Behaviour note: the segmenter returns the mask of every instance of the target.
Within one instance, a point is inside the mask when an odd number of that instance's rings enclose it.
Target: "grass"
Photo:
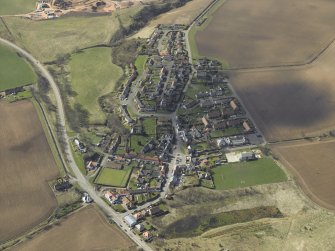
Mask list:
[[[222,190],[238,188],[251,186],[270,183],[281,182],[287,180],[286,176],[279,166],[270,158],[264,158],[266,157],[254,161],[244,162],[225,164],[220,166],[213,169],[213,178],[216,189]]]
[[[112,210],[115,210],[116,212],[123,213],[127,211],[125,209],[122,205],[118,204],[117,204],[115,205],[110,206],[114,209]]]
[[[5,90],[27,85],[35,83],[37,81],[37,77],[30,65],[13,50],[5,45],[0,44],[0,92]]]
[[[140,135],[131,135],[130,143],[130,147],[134,152],[139,153],[140,153],[145,144],[147,144],[148,143],[150,139],[147,137]]]
[[[191,237],[200,235],[205,232],[211,229],[227,225],[251,221],[263,218],[279,218],[283,216],[279,209],[275,207],[271,206],[262,206],[264,207],[259,207],[248,209],[217,213],[215,214],[195,215],[188,216],[181,219],[171,224],[166,227],[163,232],[167,238],[186,237]]]
[[[155,118],[147,117],[143,119],[143,126],[145,134],[151,136],[156,137],[156,133],[157,119]]]
[[[56,164],[59,170],[61,175],[65,175],[66,171],[65,173],[64,167],[65,168],[61,159],[60,153],[57,148],[55,139],[54,138],[51,134],[51,132],[48,126],[48,124],[41,107],[38,102],[34,99],[31,99],[37,112],[39,119],[41,123],[47,140],[49,145]]]
[[[211,137],[214,138],[226,137],[236,135],[242,134],[244,132],[244,128],[242,127],[230,127],[223,130],[212,131],[210,134]]]
[[[144,70],[145,64],[148,58],[148,56],[146,55],[140,55],[136,58],[135,65],[135,66],[138,72],[138,76],[142,76]]]
[[[71,141],[71,149],[73,156],[75,162],[81,172],[85,175],[87,174],[87,172],[83,158],[82,154],[78,151],[74,145],[73,141],[72,143]]]
[[[132,171],[132,167],[130,166],[122,170],[118,170],[109,168],[102,168],[95,180],[94,183],[101,185],[117,187],[126,187],[127,184]]]
[[[105,114],[101,109],[98,102],[98,98],[113,91],[117,82],[121,77],[123,73],[122,68],[112,63],[111,49],[106,47],[98,47],[85,50],[82,52],[74,54],[69,62],[71,82],[73,90],[78,94],[74,99],[86,109],[89,113],[89,119],[90,123],[104,123],[106,118]]]
[[[0,14],[1,15],[5,15],[22,14],[26,14],[33,11],[35,8],[36,2],[38,1],[34,0],[1,0],[0,3],[1,3]]]
[[[79,48],[84,48],[100,44],[108,44],[111,37],[117,30],[119,27],[119,22],[114,15],[106,15],[102,16],[88,16],[66,17],[45,21],[34,21],[18,17],[7,17],[3,18],[11,31],[17,44],[32,53],[35,57],[43,62],[55,60],[58,55],[62,55],[72,53]]]

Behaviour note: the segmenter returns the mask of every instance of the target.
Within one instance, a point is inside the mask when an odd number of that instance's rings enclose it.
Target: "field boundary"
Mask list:
[[[64,160],[61,153],[58,148],[56,140],[53,134],[44,110],[44,109],[39,101],[34,97],[31,100],[35,107],[37,113],[40,120],[46,136],[48,142],[56,163],[61,174],[65,173],[66,175],[70,174],[64,162]]]

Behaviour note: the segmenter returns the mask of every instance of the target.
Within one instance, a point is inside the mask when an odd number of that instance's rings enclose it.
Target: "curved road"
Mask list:
[[[102,200],[89,182],[81,172],[75,162],[71,150],[68,136],[64,129],[66,128],[66,122],[64,108],[61,96],[57,85],[53,77],[43,65],[29,53],[11,42],[4,39],[0,38],[0,42],[1,42],[9,46],[18,52],[26,58],[37,68],[41,75],[47,79],[56,97],[58,121],[63,129],[61,132],[67,144],[64,146],[64,150],[68,157],[68,165],[70,166],[76,177],[76,180],[82,189],[86,191],[92,198],[95,202],[108,216],[112,218],[114,222],[120,226],[121,228],[135,243],[146,251],[150,251],[153,249],[138,236],[133,233],[132,231],[128,230],[128,226],[123,221],[122,215],[117,214],[113,209]]]

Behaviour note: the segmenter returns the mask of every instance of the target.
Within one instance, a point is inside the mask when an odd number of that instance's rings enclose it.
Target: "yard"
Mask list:
[[[147,62],[148,56],[146,55],[140,55],[136,58],[135,65],[138,72],[138,76],[142,76],[143,71],[145,66],[146,60]]]
[[[270,158],[265,158],[265,157],[255,161],[232,163],[222,165],[213,169],[213,176],[215,187],[220,190],[231,189],[251,186],[270,183],[281,182],[287,180],[286,176],[277,164]]]
[[[145,144],[147,144],[148,143],[150,139],[147,137],[140,135],[131,135],[130,143],[130,147],[132,150],[133,151],[137,153],[140,153]]]
[[[153,137],[156,137],[156,133],[157,119],[155,118],[147,117],[143,119],[143,125],[145,134]]]
[[[98,100],[100,96],[107,94],[113,91],[117,82],[123,74],[122,68],[112,63],[111,49],[104,47],[98,47],[96,48],[88,49],[81,52],[77,53],[72,56],[69,64],[72,87],[77,94],[74,99],[74,101],[82,105],[89,113],[89,119],[90,123],[104,123],[106,117],[99,105]]]
[[[0,15],[5,15],[22,14],[26,14],[35,10],[36,0],[2,0],[1,2]]]
[[[127,166],[129,167],[126,167],[122,170],[113,169],[109,168],[102,168],[98,175],[97,176],[94,181],[94,183],[101,185],[116,187],[126,187],[133,168],[132,166]]]
[[[0,44],[0,91],[3,91],[9,89],[34,83],[36,82],[37,78],[35,74],[29,64],[14,51],[8,47],[4,45]]]

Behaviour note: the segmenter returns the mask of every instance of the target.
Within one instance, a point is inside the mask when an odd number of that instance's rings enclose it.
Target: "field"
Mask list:
[[[263,158],[256,161],[243,162],[226,164],[215,168],[213,170],[214,173],[213,178],[216,189],[221,189],[221,190],[238,188],[251,186],[270,183],[281,182],[286,180],[286,177],[283,171],[276,164],[272,159],[268,158]]]
[[[36,1],[34,0],[1,0],[0,3],[1,3],[0,14],[1,15],[6,15],[21,14],[25,14],[31,12],[35,9]]]
[[[212,0],[192,0],[185,5],[179,8],[170,11],[159,16],[153,20],[141,30],[132,37],[136,38],[138,37],[145,38],[149,38],[152,33],[157,25],[162,24],[181,24],[190,25],[195,18],[208,6],[214,1]]]
[[[134,245],[123,233],[114,226],[107,223],[107,219],[98,212],[93,206],[89,206],[73,214],[66,219],[62,220],[59,225],[54,227],[47,231],[39,234],[32,239],[25,242],[13,248],[12,250],[23,250],[27,251],[40,250],[118,250],[130,250]]]
[[[92,123],[104,123],[106,118],[99,105],[98,100],[99,97],[113,91],[118,80],[119,80],[123,73],[122,69],[118,66],[112,63],[111,49],[106,47],[97,47],[95,48],[87,49],[81,52],[74,54],[71,58],[69,65],[72,88],[77,94],[74,99],[86,109],[89,113],[89,121]]]
[[[0,91],[3,91],[9,89],[34,83],[36,82],[37,78],[33,70],[27,62],[22,58],[17,55],[18,54],[6,46],[0,44],[0,56],[1,54],[0,61]]]
[[[335,31],[335,17],[333,14],[335,10],[335,2],[326,0],[320,0],[317,4],[312,0],[285,0],[281,1],[271,0],[258,0],[254,1],[244,0],[240,0],[228,1],[223,1],[224,2],[221,6],[200,28],[195,37],[198,47],[199,53],[204,56],[220,58],[229,64],[229,68],[244,68],[283,65],[300,64],[310,60],[314,57],[333,40]]]
[[[22,101],[13,103],[0,102],[0,154],[1,164],[0,166],[2,181],[0,185],[0,211],[2,212],[0,216],[0,243],[16,236],[30,229],[49,217],[57,205],[57,203],[52,191],[47,182],[58,177],[59,173],[39,119],[34,107],[32,103],[28,101]]]
[[[101,185],[111,186],[116,187],[126,187],[129,177],[132,171],[132,167],[130,166],[128,167],[127,167],[122,170],[118,170],[110,168],[103,168],[99,173],[96,178],[95,177],[94,183]]]
[[[241,71],[231,73],[231,83],[255,121],[260,130],[263,132],[267,140],[272,142],[277,141],[319,135],[324,132],[329,132],[335,125],[335,85],[334,87],[335,75],[332,67],[335,63],[335,44],[332,44],[318,59],[311,64],[304,67],[293,67],[268,70]]]
[[[335,208],[335,199],[333,194],[335,187],[334,179],[335,177],[335,172],[334,168],[335,164],[335,140],[330,140],[332,141],[316,142],[312,143],[307,141],[301,141],[294,143],[279,144],[273,147],[274,153],[290,171],[292,171],[305,192],[317,203],[327,208],[334,210]]]
[[[55,60],[60,55],[71,53],[79,48],[83,48],[99,44],[107,44],[114,33],[119,27],[119,23],[114,16],[96,16],[94,17],[82,16],[76,17],[65,17],[53,20],[37,22],[17,17],[9,17],[3,18],[14,36],[16,43],[32,53],[38,59],[44,62]]]

